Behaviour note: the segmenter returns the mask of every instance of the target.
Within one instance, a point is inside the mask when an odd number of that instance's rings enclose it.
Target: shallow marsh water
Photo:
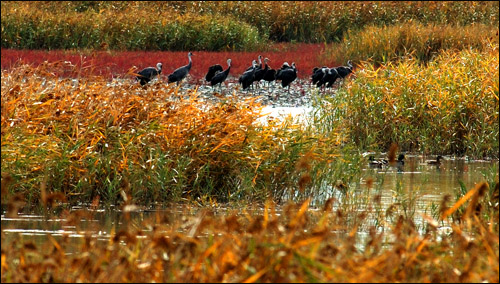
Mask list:
[[[373,184],[369,195],[381,195],[381,204],[384,210],[392,204],[399,202],[408,202],[411,196],[416,197],[416,209],[414,217],[417,222],[422,219],[421,214],[431,216],[433,204],[438,206],[444,195],[449,193],[454,201],[455,192],[460,189],[461,181],[469,191],[476,183],[487,181],[487,175],[498,171],[498,161],[470,161],[446,157],[439,167],[426,165],[425,160],[431,158],[414,155],[406,155],[406,162],[402,171],[389,167],[381,169],[364,168],[361,179],[350,185],[354,194],[367,190],[366,181],[372,178]],[[68,218],[64,215],[47,217],[42,215],[28,214],[20,214],[15,217],[6,217],[5,212],[1,215],[2,240],[3,244],[16,240],[31,241],[40,246],[50,238],[59,239],[64,237],[69,239],[70,247],[66,247],[66,253],[75,253],[86,237],[90,237],[98,241],[107,242],[114,233],[127,226],[131,226],[146,232],[151,231],[155,223],[176,224],[178,228],[189,228],[189,225],[203,209],[196,207],[178,205],[167,209],[133,211],[125,214],[119,210],[93,210],[81,207],[72,207],[72,212],[86,212],[87,214],[74,225],[70,225]],[[236,214],[242,217],[246,214],[257,215],[263,215],[263,208],[230,208],[216,205],[213,210],[216,215]],[[337,189],[324,190],[322,195],[314,197],[311,203],[312,207],[320,208],[326,198],[333,197],[341,199],[342,195]],[[281,214],[281,207],[277,206],[277,214]],[[359,232],[362,239],[366,232]]]

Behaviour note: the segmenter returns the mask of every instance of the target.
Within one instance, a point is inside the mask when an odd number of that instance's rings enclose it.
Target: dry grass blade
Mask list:
[[[396,162],[396,156],[398,149],[398,145],[396,143],[392,143],[390,147],[388,153],[388,160],[391,165],[394,165]]]
[[[466,202],[474,196],[475,196],[476,202],[477,205],[478,192],[482,191],[483,192],[488,186],[488,184],[484,182],[477,184],[474,188],[470,190],[456,202],[453,206],[442,213],[440,219],[443,220],[445,219],[452,214]],[[473,209],[468,209],[467,212],[468,212]]]

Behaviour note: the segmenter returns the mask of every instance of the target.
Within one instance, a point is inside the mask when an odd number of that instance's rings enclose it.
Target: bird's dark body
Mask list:
[[[341,78],[342,80],[346,77],[351,73],[353,72],[353,66],[350,60],[347,63],[348,66],[340,66],[335,68],[340,79]]]
[[[241,84],[243,89],[247,89],[250,85],[251,86],[254,80],[254,77],[256,68],[249,70],[244,72],[239,79],[239,83]]]
[[[336,68],[329,68],[328,70],[320,80],[318,81],[317,86],[317,87],[321,87],[322,85],[326,85],[326,87],[331,87],[335,81],[339,78],[339,76],[336,70]]]
[[[217,73],[211,80],[211,86],[214,86],[225,81],[229,73],[230,69],[230,67],[228,67],[225,71]]]
[[[340,78],[344,78],[351,73],[352,73],[352,68],[349,68],[344,66],[340,66],[335,68]]]
[[[254,80],[256,82],[258,82],[263,79],[263,78],[265,74],[269,69],[269,67],[266,63],[264,69],[260,68],[259,68],[255,71]]]
[[[223,67],[219,64],[214,65],[210,66],[206,75],[205,78],[206,81],[210,82],[215,75],[216,74],[223,71]]]
[[[269,68],[265,74],[264,73],[263,80],[270,82],[274,81],[275,79],[276,74],[276,70],[271,68],[270,69]]]
[[[244,72],[240,77],[239,80],[238,80],[244,90],[251,86],[254,80],[255,76],[255,72],[257,69],[257,64],[255,60],[253,60],[252,64],[253,68]]]
[[[157,64],[157,68],[153,67],[148,67],[142,70],[137,73],[139,76],[135,77],[138,79],[136,80],[140,80],[140,84],[143,86],[145,85],[161,73],[162,69],[162,65],[163,64],[159,63]]]
[[[260,64],[261,67],[259,68],[258,66],[257,69],[255,71],[254,78],[254,82],[257,82],[258,85],[261,80],[262,80],[264,76],[267,72],[269,69],[269,67],[267,63],[269,60],[270,59],[266,58],[264,60],[265,67],[263,68],[262,69],[262,64]],[[260,61],[260,58],[259,59]]]
[[[211,82],[211,86],[216,86],[214,85],[220,84],[225,81],[230,71],[231,65],[231,59],[229,59],[227,60],[228,68],[222,72],[220,72],[216,73],[210,81]]]
[[[292,64],[292,67],[286,67],[279,70],[276,75],[276,80],[281,80],[282,87],[284,88],[290,85],[290,83],[294,81],[297,77],[297,71],[295,65],[296,64]]]
[[[312,84],[316,85],[318,81],[322,79],[325,74],[323,68],[326,68],[326,66],[324,66],[321,68],[316,67],[313,69],[312,80]]]
[[[191,58],[192,54],[190,51],[188,54],[189,62],[187,65],[177,68],[174,72],[169,75],[168,76],[168,83],[170,83],[177,82],[178,85],[188,74],[190,70],[192,65],[192,61]]]

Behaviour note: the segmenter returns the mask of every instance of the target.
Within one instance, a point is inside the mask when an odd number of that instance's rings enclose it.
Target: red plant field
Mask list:
[[[63,76],[77,76],[100,75],[108,78],[119,77],[132,77],[126,72],[135,66],[139,70],[151,66],[156,66],[157,61],[163,63],[163,77],[169,74],[175,69],[188,63],[187,51],[183,52],[157,51],[125,51],[121,52],[109,51],[75,51],[55,50],[51,51],[41,50],[23,50],[1,49],[1,69],[9,69],[17,63],[31,64],[37,66],[44,62],[68,61],[80,68],[75,68],[81,72],[77,74],[59,74]],[[209,66],[216,64],[222,65],[224,69],[227,68],[226,62],[228,58],[232,58],[232,64],[230,75],[237,78],[251,65],[251,61],[261,55],[270,59],[268,64],[271,68],[278,69],[285,62],[296,63],[299,78],[307,78],[311,76],[312,70],[315,66],[337,66],[344,63],[330,62],[321,62],[322,54],[325,48],[323,44],[298,44],[294,45],[276,45],[267,52],[218,52],[194,51],[192,70],[189,72],[194,83],[202,83]]]

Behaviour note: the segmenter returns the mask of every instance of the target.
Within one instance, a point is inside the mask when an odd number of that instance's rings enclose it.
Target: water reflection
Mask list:
[[[349,187],[354,193],[367,192],[367,180],[373,180],[369,193],[372,197],[378,195],[382,206],[381,210],[385,210],[394,203],[400,203],[416,201],[416,211],[412,215],[416,220],[421,220],[420,212],[429,215],[432,205],[439,204],[445,194],[455,197],[455,192],[460,189],[460,182],[468,190],[473,188],[475,184],[484,181],[488,181],[485,176],[498,176],[498,161],[467,161],[463,159],[456,159],[446,158],[439,167],[429,165],[424,161],[429,158],[415,155],[406,155],[404,168],[400,171],[395,167],[387,166],[380,169],[370,168],[367,164],[363,171],[361,179]],[[113,234],[125,228],[134,228],[145,232],[153,230],[156,224],[170,224],[181,230],[188,227],[203,208],[179,206],[166,209],[156,210],[141,210],[125,213],[118,210],[93,210],[83,207],[74,207],[70,213],[66,212],[56,217],[28,214],[20,214],[13,218],[7,218],[4,211],[1,217],[2,241],[6,240],[11,241],[17,238],[32,241],[39,245],[46,241],[49,236],[56,239],[68,237],[77,250],[83,239],[90,237],[98,241],[108,241]],[[218,207],[212,214],[221,215],[234,214],[241,215],[248,214],[263,215],[263,208],[241,209]],[[335,197],[340,204],[346,196],[338,190],[330,188],[326,191],[329,195],[318,195],[315,199],[317,206],[321,206],[326,198]],[[72,253],[73,249],[67,249],[66,253]],[[281,213],[278,207],[277,215]]]

